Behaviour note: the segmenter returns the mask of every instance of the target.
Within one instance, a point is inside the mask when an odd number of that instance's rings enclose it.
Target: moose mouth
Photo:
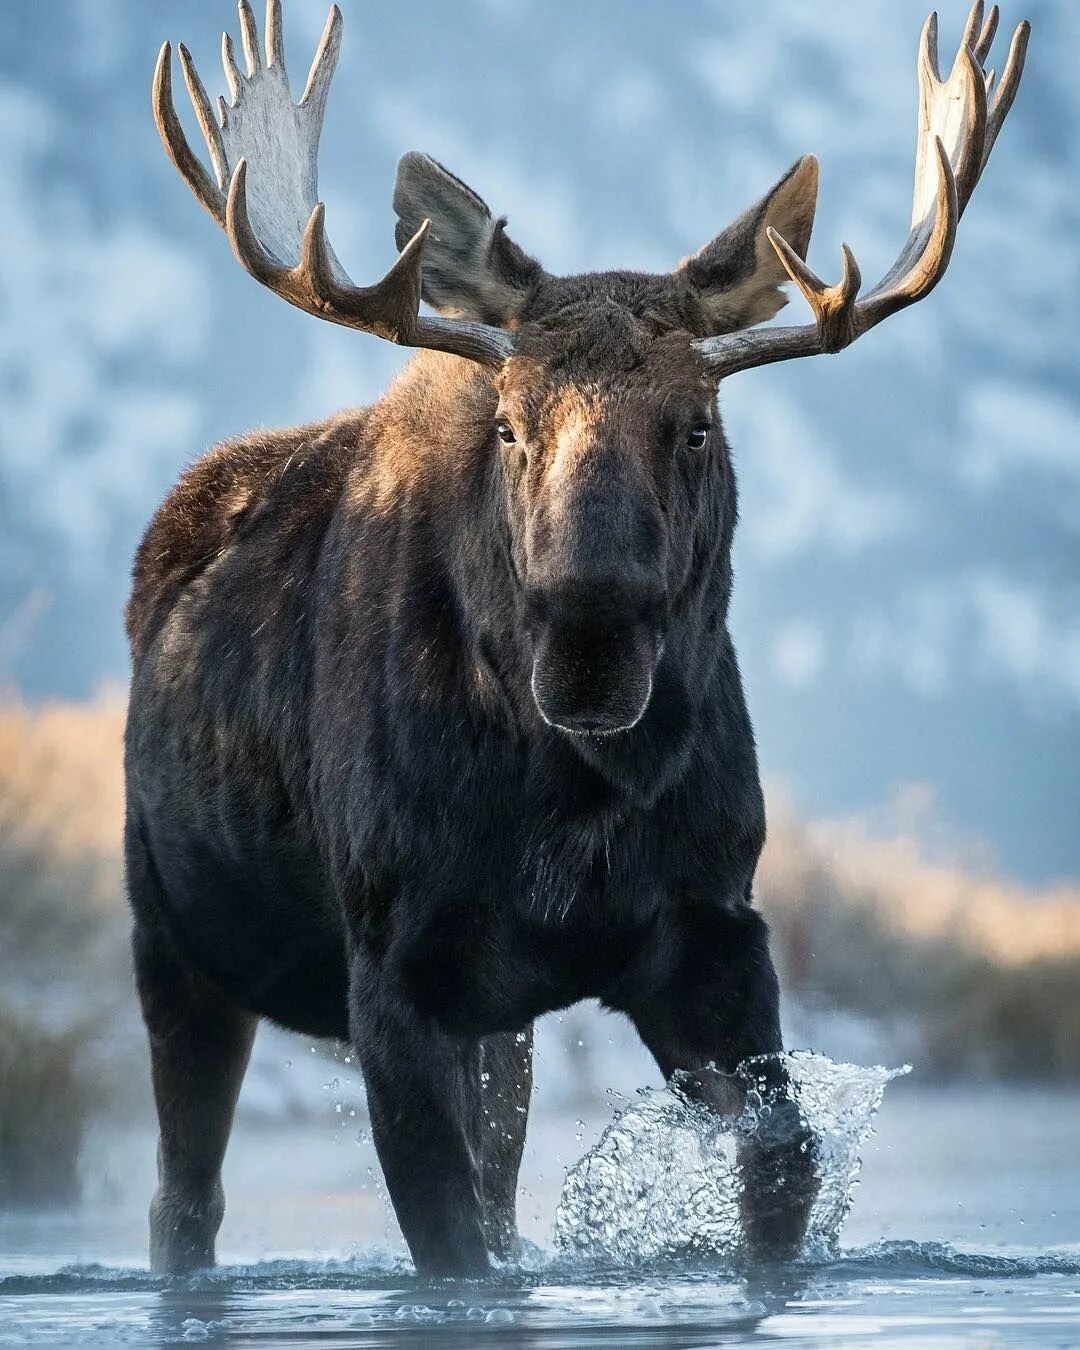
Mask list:
[[[621,629],[573,628],[552,625],[538,634],[534,643],[531,689],[538,711],[546,724],[567,734],[594,737],[620,734],[633,728],[643,718],[652,696],[654,675],[662,650],[661,636],[638,625]]]

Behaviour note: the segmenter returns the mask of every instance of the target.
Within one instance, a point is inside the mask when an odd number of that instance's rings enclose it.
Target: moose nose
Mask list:
[[[651,697],[654,671],[660,650],[659,638],[650,627],[637,624],[611,630],[592,626],[552,624],[539,633],[533,649],[532,692],[538,710],[547,724],[573,734],[598,735],[628,730],[642,718]]]

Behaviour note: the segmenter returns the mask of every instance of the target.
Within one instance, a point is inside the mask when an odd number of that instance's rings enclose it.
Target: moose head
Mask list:
[[[936,15],[924,27],[918,60],[919,100],[913,207],[909,235],[887,275],[864,293],[853,253],[843,244],[841,280],[827,285],[805,263],[815,213],[818,167],[812,155],[802,159],[759,201],[696,253],[662,276],[620,272],[553,277],[519,247],[477,194],[429,156],[410,152],[400,161],[394,198],[400,256],[373,286],[356,286],[328,243],[317,190],[317,153],[326,100],[341,44],[342,15],[333,7],[300,102],[293,104],[285,68],[280,0],[268,0],[264,55],[248,0],[239,0],[246,73],[240,72],[228,37],[222,55],[233,102],[218,101],[217,117],[186,49],[180,45],[181,69],[213,162],[210,174],[185,140],[172,103],[170,44],[163,46],[154,79],[153,106],[165,147],[200,202],[226,232],[238,261],[257,281],[307,313],[402,344],[451,354],[475,365],[484,395],[475,402],[502,470],[508,555],[529,647],[532,698],[548,725],[590,737],[628,730],[648,707],[658,664],[701,553],[729,543],[733,488],[715,397],[720,380],[756,365],[841,350],[892,314],[928,295],[947,269],[959,223],[1015,96],[1024,63],[1029,25],[1017,29],[999,82],[984,68],[999,19],[996,5],[984,19],[982,0],[972,8],[952,70],[943,80],[938,64]],[[781,286],[794,282],[814,312],[809,325],[759,327],[786,303]],[[436,315],[419,314],[421,297]]]

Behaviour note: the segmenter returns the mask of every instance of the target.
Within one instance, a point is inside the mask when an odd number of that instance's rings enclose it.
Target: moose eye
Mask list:
[[[692,426],[687,437],[687,446],[693,450],[700,450],[705,447],[710,429],[710,424],[706,422],[699,422]]]
[[[517,439],[514,431],[512,427],[507,421],[501,419],[496,422],[496,429],[498,437],[503,444],[509,446],[515,444]]]

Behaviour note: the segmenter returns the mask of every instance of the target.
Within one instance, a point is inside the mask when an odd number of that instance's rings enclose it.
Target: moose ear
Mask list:
[[[487,205],[475,192],[431,157],[418,152],[409,152],[399,161],[393,203],[398,219],[395,235],[398,248],[402,248],[427,217],[432,221],[422,257],[422,296],[445,317],[464,318],[498,326],[512,326],[544,273],[540,265],[509,239],[504,230],[505,218],[494,219]]]
[[[688,280],[698,293],[709,325],[708,336],[735,331],[767,320],[788,302],[780,286],[789,279],[765,232],[770,226],[782,235],[802,259],[806,255],[813,225],[818,188],[818,162],[812,154],[799,160],[762,200],[745,212],[704,248],[679,264],[675,274]]]

